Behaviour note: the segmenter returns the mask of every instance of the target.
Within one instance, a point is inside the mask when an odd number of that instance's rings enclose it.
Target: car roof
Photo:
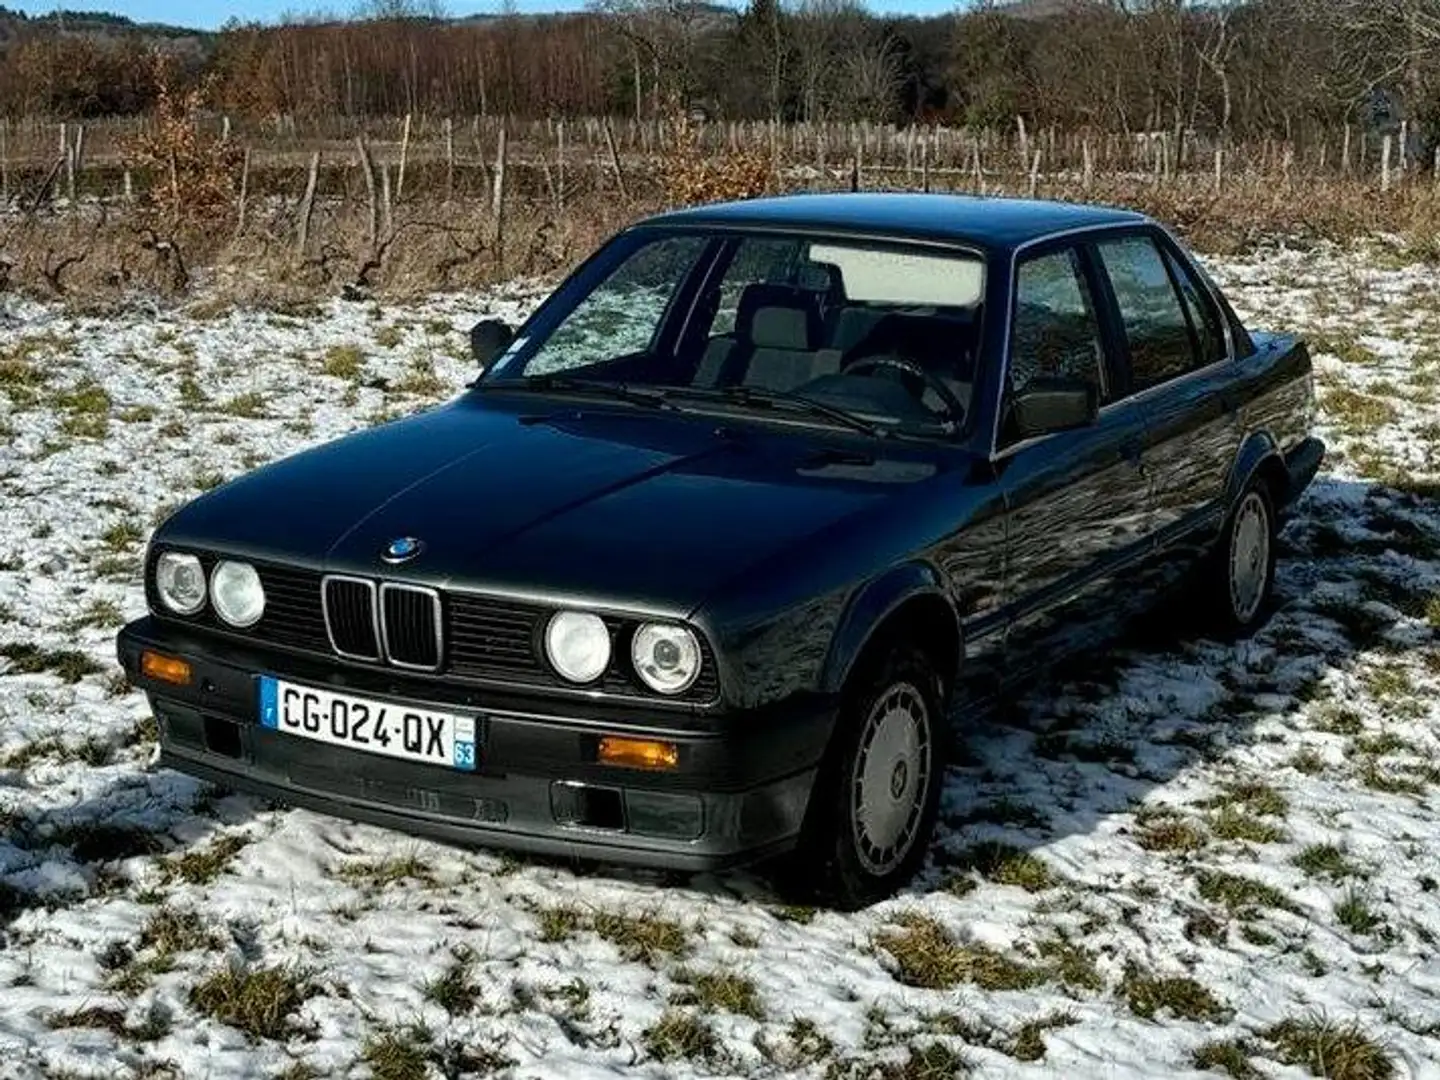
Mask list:
[[[1148,223],[1147,216],[1128,210],[1055,201],[967,195],[867,192],[859,193],[808,193],[711,204],[656,215],[640,223],[646,225],[780,229],[880,236],[971,244],[991,251],[1006,250],[1059,233],[1095,227]]]

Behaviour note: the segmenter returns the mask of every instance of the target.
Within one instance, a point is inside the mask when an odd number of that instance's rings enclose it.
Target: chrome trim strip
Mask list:
[[[437,672],[441,669],[444,660],[443,617],[439,590],[430,587],[383,581],[380,586],[378,609],[379,640],[387,661],[395,667],[414,671]],[[437,659],[434,665],[416,664],[396,659],[391,652],[385,613],[385,595],[391,592],[409,592],[427,596],[431,599]]]
[[[321,581],[322,615],[331,648],[339,657],[373,663],[381,661],[382,657],[379,651],[382,647],[381,634],[375,583],[369,579],[347,575],[323,575]],[[330,606],[328,596],[329,584],[335,581],[351,582],[363,586],[369,591],[372,629],[374,633],[377,651],[374,656],[347,652],[339,648],[335,641],[330,616]]]

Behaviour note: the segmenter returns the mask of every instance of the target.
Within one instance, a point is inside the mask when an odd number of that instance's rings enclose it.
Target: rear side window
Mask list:
[[[1008,393],[1013,396],[1023,393],[1034,378],[1068,378],[1092,383],[1104,400],[1103,357],[1099,327],[1089,289],[1076,252],[1071,249],[1030,259],[1019,266],[1016,281],[1016,302],[1010,345]]]
[[[1112,286],[1128,345],[1133,389],[1139,391],[1165,382],[1199,366],[1195,341],[1192,337],[1189,319],[1161,252],[1150,238],[1138,236],[1102,242],[1097,245],[1101,259]]]
[[[1181,293],[1195,336],[1198,348],[1198,366],[1205,366],[1223,359],[1227,353],[1220,315],[1207,291],[1200,286],[1192,271],[1171,253],[1167,251],[1166,260]]]

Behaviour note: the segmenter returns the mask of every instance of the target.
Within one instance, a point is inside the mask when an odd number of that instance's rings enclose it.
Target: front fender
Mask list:
[[[909,562],[892,568],[857,591],[843,611],[821,674],[821,687],[824,692],[839,693],[855,663],[877,627],[903,604],[918,597],[929,596],[941,600],[953,611],[953,606],[946,595],[940,574],[934,567],[922,562]]]

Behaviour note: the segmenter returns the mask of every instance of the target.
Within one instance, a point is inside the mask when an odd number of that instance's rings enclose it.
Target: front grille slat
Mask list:
[[[339,577],[326,577],[322,585],[325,613],[331,647],[340,655],[356,659],[379,660],[381,655],[375,629],[375,615],[376,591],[373,583],[359,579]]]
[[[381,619],[386,653],[391,662],[399,666],[424,670],[435,670],[440,667],[443,649],[440,634],[440,598],[438,593],[428,588],[390,583],[381,585]]]

